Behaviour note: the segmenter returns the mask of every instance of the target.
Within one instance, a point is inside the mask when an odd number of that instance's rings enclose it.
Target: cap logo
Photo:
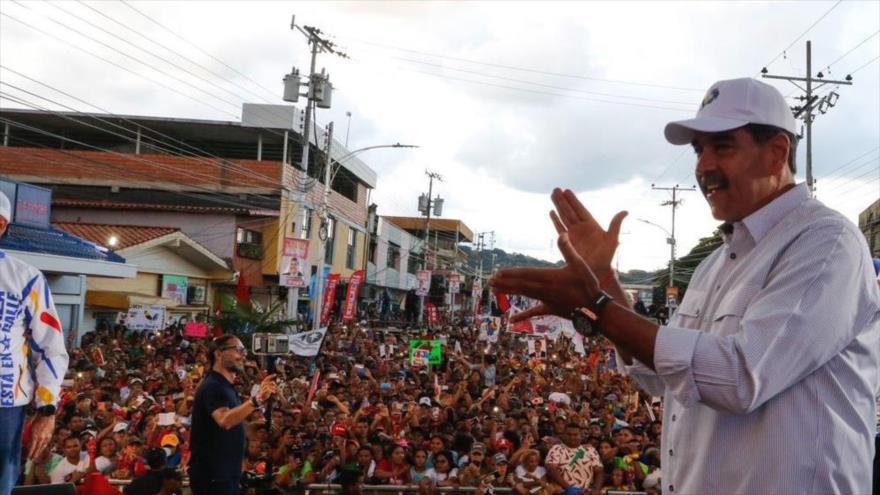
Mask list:
[[[718,98],[719,92],[718,88],[713,88],[705,95],[702,101],[700,109],[702,110],[704,107],[710,104]]]

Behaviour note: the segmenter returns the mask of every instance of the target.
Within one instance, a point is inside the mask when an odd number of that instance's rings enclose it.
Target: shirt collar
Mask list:
[[[725,222],[719,228],[725,241],[729,241],[734,231],[734,227],[744,227],[756,244],[781,220],[799,205],[810,198],[810,194],[805,182],[792,188],[739,222],[732,224]]]
[[[787,191],[766,205],[745,218],[742,222],[754,240],[756,244],[781,220],[799,205],[810,198],[810,194],[808,189],[806,183],[801,183]]]

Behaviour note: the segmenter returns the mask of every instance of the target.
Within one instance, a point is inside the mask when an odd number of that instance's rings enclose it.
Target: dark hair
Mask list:
[[[224,347],[228,345],[229,342],[236,338],[236,336],[231,334],[224,334],[212,340],[208,347],[209,352],[208,357],[210,368],[213,368],[215,361],[215,353],[219,351]]]
[[[162,449],[156,448],[152,448],[146,455],[146,461],[151,470],[157,470],[161,469],[165,466],[167,458],[166,452]]]
[[[788,163],[789,168],[794,175],[796,172],[796,153],[798,141],[798,137],[783,129],[773,126],[761,124],[750,123],[742,128],[749,133],[757,144],[761,145],[765,144],[780,133],[788,136],[790,144],[789,150]]]

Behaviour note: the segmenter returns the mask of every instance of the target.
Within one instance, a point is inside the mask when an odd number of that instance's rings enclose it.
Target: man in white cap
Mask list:
[[[27,457],[34,460],[50,443],[55,423],[55,411],[60,393],[60,386],[68,367],[68,357],[60,324],[46,280],[39,270],[0,251],[0,494],[10,493],[19,474],[22,434],[27,405],[34,404],[37,414],[31,425],[31,441]],[[11,218],[12,207],[7,196],[0,191],[0,238],[4,235]]]
[[[880,298],[865,239],[854,224],[813,198],[805,184],[795,184],[795,122],[783,96],[771,86],[750,78],[716,82],[708,91],[695,118],[667,124],[665,134],[669,143],[692,145],[697,157],[695,176],[715,218],[722,222],[723,243],[696,268],[682,303],[667,325],[660,326],[636,314],[626,304],[610,265],[624,212],[617,214],[606,233],[571,191],[554,190],[552,197],[557,210],[550,215],[560,235],[559,246],[568,264],[560,269],[513,269],[500,271],[490,282],[496,291],[532,296],[543,302],[535,308],[512,317],[513,321],[548,312],[572,318],[578,328],[600,332],[617,346],[620,364],[649,394],[664,396],[662,460],[664,493],[870,493],[875,415],[874,395],[880,384]]]

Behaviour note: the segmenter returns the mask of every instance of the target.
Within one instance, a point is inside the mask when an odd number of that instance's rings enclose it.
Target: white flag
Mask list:
[[[326,327],[314,331],[304,332],[290,335],[289,342],[289,348],[291,353],[300,356],[311,357],[316,356],[319,352],[327,330]]]

